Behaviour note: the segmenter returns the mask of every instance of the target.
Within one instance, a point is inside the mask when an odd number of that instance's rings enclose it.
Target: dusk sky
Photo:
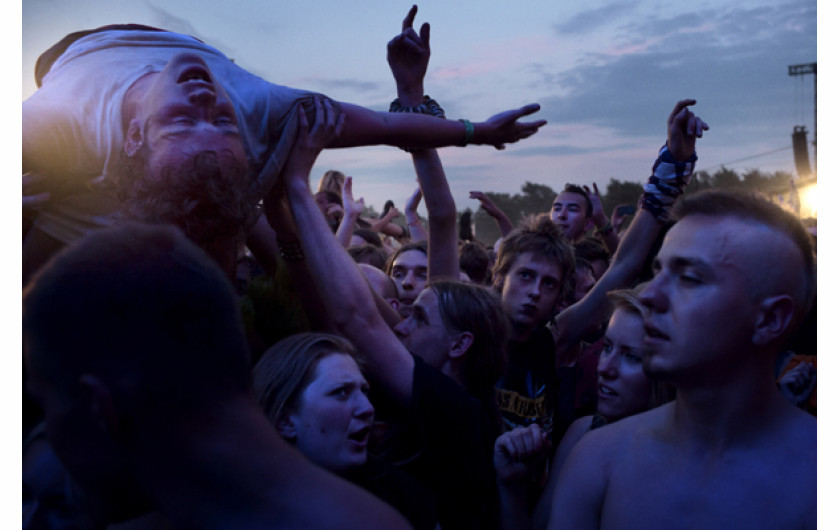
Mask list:
[[[543,109],[533,117],[549,120],[538,134],[501,152],[487,146],[439,150],[459,209],[479,206],[467,196],[471,189],[517,194],[526,180],[560,189],[567,182],[606,185],[611,178],[643,182],[665,137],[665,120],[677,99],[697,98],[695,112],[712,126],[698,145],[698,170],[714,171],[722,165],[741,172],[751,169],[795,172],[790,136],[796,124],[808,128],[809,158],[814,167],[814,76],[789,77],[788,65],[817,62],[817,0],[721,0],[689,2],[594,0],[584,1],[532,0],[433,0],[420,3],[415,27],[430,21],[432,55],[425,91],[440,102],[449,117],[481,121],[497,112],[537,101]],[[137,22],[194,35],[227,54],[243,67],[275,83],[311,90],[373,109],[385,110],[396,94],[386,61],[385,45],[398,31],[411,3],[388,0],[135,0],[23,0],[18,13],[12,5],[7,25],[22,14],[22,99],[35,92],[33,72],[37,56],[69,32],[115,23]],[[410,156],[396,148],[371,147],[325,152],[313,171],[312,186],[327,169],[338,169],[354,177],[355,193],[379,211],[389,198],[401,209],[416,183]],[[820,66],[820,137],[822,144],[820,194],[825,207],[837,192],[834,177],[832,117],[837,115],[829,83],[833,65],[826,60]],[[823,1],[819,10],[824,59],[831,53],[825,44],[833,35],[836,10]],[[834,253],[827,253],[832,240],[823,238],[820,283],[823,302],[830,300],[827,289]],[[821,514],[831,505],[827,494],[833,474],[822,473],[820,484]],[[820,226],[823,233],[838,226],[833,208],[825,208]],[[839,468],[829,449],[820,452],[820,469]],[[831,385],[823,385],[821,403],[838,404]],[[822,373],[830,374],[837,361],[826,355]],[[826,333],[820,335],[820,350],[831,352]],[[16,283],[6,298],[17,301]],[[830,318],[824,310],[820,326]],[[829,432],[821,428],[821,442]]]
[[[713,171],[723,165],[740,172],[749,169],[794,171],[791,137],[794,124],[807,126],[811,142],[814,126],[814,76],[789,77],[788,65],[817,61],[817,1],[807,0],[672,3],[655,0],[566,2],[552,0],[459,2],[433,0],[420,3],[415,27],[430,21],[432,55],[425,91],[440,102],[449,117],[480,121],[500,111],[538,101],[543,109],[534,116],[550,122],[536,136],[498,152],[491,147],[447,148],[440,151],[459,209],[478,205],[467,197],[470,189],[517,193],[526,180],[560,188],[567,182],[607,184],[610,178],[643,181],[665,136],[665,119],[678,98],[697,98],[696,112],[712,126],[700,143],[698,168]],[[384,111],[396,94],[385,59],[385,45],[397,32],[411,4],[391,1],[223,1],[25,0],[22,5],[22,98],[34,92],[33,68],[39,54],[69,32],[112,23],[137,22],[191,34],[220,49],[243,67],[273,82],[321,92],[337,99]],[[378,210],[390,197],[401,209],[415,182],[409,155],[392,147],[326,151],[313,171],[313,187],[326,169],[338,169],[354,177],[355,192]]]

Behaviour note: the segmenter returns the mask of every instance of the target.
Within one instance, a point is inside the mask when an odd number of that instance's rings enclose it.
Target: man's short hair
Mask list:
[[[353,235],[355,235],[363,239],[368,243],[379,248],[382,248],[382,242],[377,233],[372,230],[368,228],[358,228],[353,231]]]
[[[159,174],[153,174],[149,162],[152,150],[144,142],[134,156],[129,157],[125,152],[121,152],[119,172],[117,178],[117,197],[121,200],[123,213],[127,219],[151,223],[175,224],[193,241],[203,247],[220,237],[236,237],[242,240],[259,215],[257,203],[250,190],[255,174],[251,167],[244,165],[230,152],[217,153],[213,151],[204,151],[177,164],[164,167]]]
[[[522,254],[529,253],[544,257],[559,268],[561,276],[561,289],[557,300],[564,300],[574,293],[574,282],[575,260],[573,249],[563,236],[559,229],[546,214],[525,218],[520,226],[505,237],[501,244],[493,271],[493,285],[496,290],[501,292],[505,277],[509,272],[517,258]]]
[[[459,251],[459,268],[467,274],[473,282],[479,285],[485,285],[489,279],[490,265],[490,253],[482,244],[471,241],[467,241],[460,246]]]
[[[673,219],[678,220],[694,215],[714,217],[732,217],[747,223],[756,223],[770,228],[782,234],[794,244],[804,265],[799,272],[801,276],[798,287],[794,293],[797,310],[791,330],[795,328],[810,309],[816,294],[816,256],[812,239],[801,220],[761,195],[739,190],[727,190],[711,189],[685,196],[677,202],[672,212]],[[769,271],[755,270],[756,278],[762,278],[768,275]],[[790,275],[795,271],[777,271],[781,274]],[[767,256],[767,260],[773,260],[774,256]]]
[[[23,337],[27,358],[34,371],[55,390],[67,392],[75,388],[81,374],[89,373],[114,383],[153,410],[185,410],[190,404],[203,406],[248,393],[250,360],[233,286],[213,260],[174,227],[129,223],[120,227],[92,232],[62,252],[40,272],[23,293]]]
[[[573,244],[576,259],[583,259],[591,263],[598,261],[604,261],[609,263],[610,259],[610,253],[606,246],[598,239],[587,236],[578,241]]]
[[[566,183],[563,192],[573,193],[581,195],[585,200],[586,207],[585,210],[585,215],[587,218],[592,216],[593,210],[593,206],[588,194],[586,192],[584,188],[576,184]]]
[[[494,385],[501,377],[506,361],[506,346],[509,333],[509,322],[499,296],[495,293],[483,287],[459,281],[438,280],[430,283],[428,287],[437,295],[438,304],[444,325],[450,333],[469,332],[473,335],[473,341],[464,360],[462,376],[465,386],[470,394],[481,399],[492,399]]]
[[[428,240],[422,240],[420,241],[415,241],[402,246],[389,256],[385,268],[385,272],[390,276],[392,273],[394,263],[398,256],[403,253],[410,250],[416,250],[423,253],[424,255],[428,256]]]
[[[367,263],[383,271],[388,258],[382,249],[370,244],[366,244],[359,246],[349,247],[348,252],[352,259],[357,263]]]

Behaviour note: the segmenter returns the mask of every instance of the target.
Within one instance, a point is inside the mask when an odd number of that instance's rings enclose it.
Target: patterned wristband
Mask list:
[[[411,107],[407,107],[403,106],[398,99],[393,100],[389,108],[389,112],[396,112],[419,113],[438,117],[446,120],[446,118],[444,109],[433,99],[426,95],[424,95],[422,104]]]
[[[469,120],[463,119],[459,119],[465,126],[465,137],[463,142],[462,147],[466,147],[474,137],[474,126]]]

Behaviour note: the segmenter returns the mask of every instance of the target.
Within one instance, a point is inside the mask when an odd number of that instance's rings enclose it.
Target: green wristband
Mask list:
[[[472,140],[474,136],[474,126],[469,120],[463,119],[459,119],[465,126],[465,137],[462,146],[467,146]]]

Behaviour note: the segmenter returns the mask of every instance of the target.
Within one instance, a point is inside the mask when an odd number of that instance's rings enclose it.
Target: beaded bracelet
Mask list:
[[[402,106],[398,99],[393,100],[389,108],[389,112],[403,112],[424,114],[438,117],[446,120],[446,118],[444,109],[433,99],[426,95],[424,95],[422,103],[412,107],[408,107]]]
[[[280,255],[286,262],[298,262],[304,260],[304,254],[301,245],[299,241],[287,242],[283,242],[278,238],[276,241]]]

